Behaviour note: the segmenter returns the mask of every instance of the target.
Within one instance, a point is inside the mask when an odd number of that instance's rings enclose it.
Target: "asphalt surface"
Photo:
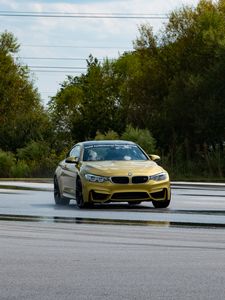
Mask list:
[[[8,182],[1,181],[0,184],[0,219],[9,216],[30,216],[39,217],[39,221],[43,220],[56,221],[64,219],[65,221],[78,222],[84,221],[89,222],[93,221],[98,222],[102,221],[133,222],[154,223],[156,222],[174,225],[179,224],[194,224],[216,226],[225,226],[225,184],[203,184],[197,183],[193,184],[189,183],[174,183],[172,186],[172,200],[168,209],[154,209],[151,203],[145,202],[135,206],[130,206],[126,203],[120,204],[113,204],[97,205],[93,208],[89,209],[81,210],[76,207],[76,202],[72,200],[70,205],[64,207],[55,205],[53,197],[53,187],[51,183]]]
[[[15,222],[2,222],[0,224],[0,259],[1,263],[0,276],[0,300],[17,299],[47,300],[64,299],[88,300],[143,299],[149,300],[174,299],[223,300],[225,293],[225,234],[223,229],[179,228],[172,228],[145,226],[78,224]]]
[[[118,204],[97,206],[93,209],[79,210],[73,201],[68,207],[57,207],[54,203],[52,188],[52,184],[0,182],[0,300],[42,299],[51,300],[55,299],[98,300],[105,299],[109,300],[126,299],[181,300],[192,299],[200,300],[225,299],[225,185],[190,184],[182,183],[173,184],[171,206],[165,210],[154,209],[150,202],[131,207],[126,204]]]

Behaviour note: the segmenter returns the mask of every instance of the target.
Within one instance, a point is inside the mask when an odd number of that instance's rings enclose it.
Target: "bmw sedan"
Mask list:
[[[169,206],[171,196],[169,174],[155,162],[160,158],[156,155],[147,155],[143,149],[138,145],[129,141],[113,140],[109,141],[103,140],[101,141],[87,141],[78,143],[72,147],[64,160],[60,162],[55,172],[54,179],[54,196],[56,205],[68,205],[71,199],[76,200],[78,208],[83,208],[98,203],[123,202],[127,202],[132,205],[138,204],[144,201],[151,201],[155,208],[165,208]]]

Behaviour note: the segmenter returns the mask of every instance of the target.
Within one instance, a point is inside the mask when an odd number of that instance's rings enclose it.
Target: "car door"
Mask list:
[[[75,187],[78,170],[78,166],[77,163],[72,162],[67,162],[66,159],[65,159],[61,167],[62,167],[62,169],[61,178],[63,182],[62,187],[63,185],[63,195],[68,197],[69,196],[73,198],[75,198]],[[80,145],[75,145],[70,152],[69,151],[68,157],[75,157],[79,159],[80,159],[81,147]]]

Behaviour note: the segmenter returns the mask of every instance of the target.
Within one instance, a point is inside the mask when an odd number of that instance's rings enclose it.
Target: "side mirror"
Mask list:
[[[77,164],[79,160],[78,157],[67,157],[65,161],[67,163],[72,163],[70,164],[74,163]]]
[[[160,156],[152,154],[149,155],[149,156],[151,160],[156,161],[154,162],[159,162],[161,160]]]

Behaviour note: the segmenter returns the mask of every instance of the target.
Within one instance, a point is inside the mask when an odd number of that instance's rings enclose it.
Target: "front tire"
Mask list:
[[[54,196],[55,204],[58,205],[68,205],[70,201],[70,199],[63,197],[61,195],[59,187],[58,181],[55,175],[54,180]]]

